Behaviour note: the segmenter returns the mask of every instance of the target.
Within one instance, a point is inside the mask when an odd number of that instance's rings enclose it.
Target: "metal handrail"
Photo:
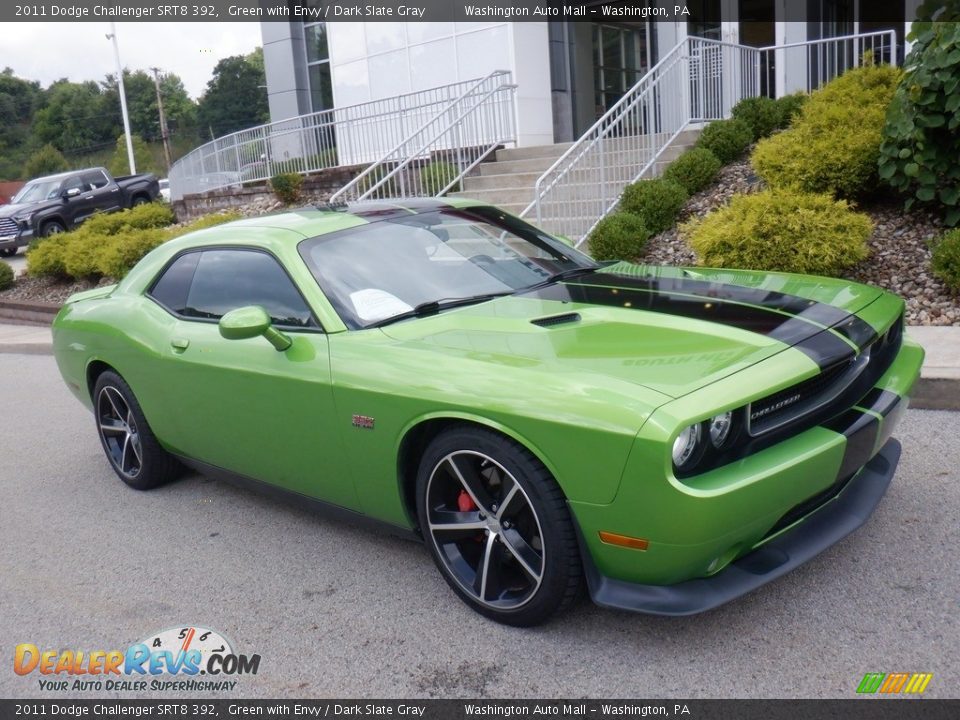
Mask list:
[[[510,71],[497,70],[477,81],[459,96],[330,197],[331,203],[345,199],[360,200],[397,194],[394,190],[399,187],[402,195],[442,195],[460,183],[463,177],[498,147],[516,141],[514,123],[514,95],[517,85],[510,83]],[[424,180],[412,172],[417,164],[430,164],[435,160],[457,171],[450,177],[440,177],[441,187],[432,179]]]
[[[761,95],[763,83],[762,67],[767,69],[766,82],[771,83],[772,54],[804,46],[807,50],[807,90],[859,64],[862,50],[893,54],[895,31],[882,31],[760,48],[698,37],[687,37],[676,45],[606,112],[536,180],[534,200],[520,213],[524,217],[535,211],[536,222],[553,232],[575,238],[579,247],[600,220],[617,206],[624,187],[642,177],[653,175],[657,161],[680,134],[693,124],[728,117],[734,105],[742,99]],[[819,63],[813,53],[831,44],[837,51]],[[851,42],[854,46],[851,57],[844,51]],[[665,98],[665,87],[674,93],[674,98]]]
[[[429,122],[483,79],[471,79],[379,100],[326,110],[285,119],[228,134],[196,148],[175,163],[169,174],[172,200],[188,194],[228,187],[238,187],[245,182],[263,182],[278,172],[308,173],[335,166],[366,165],[382,157],[386,149],[394,147],[416,130]]]

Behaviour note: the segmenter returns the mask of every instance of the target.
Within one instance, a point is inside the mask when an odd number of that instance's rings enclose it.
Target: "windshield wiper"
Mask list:
[[[543,287],[568,279],[595,272],[600,268],[598,267],[578,267],[572,268],[555,273],[546,279],[527,288],[523,291],[537,289]]]
[[[415,317],[423,317],[436,314],[443,310],[466,305],[474,304],[504,296],[511,295],[516,291],[505,291],[453,298],[446,298],[424,302],[419,304],[412,309],[370,324],[364,327],[371,328],[381,327],[405,319]]]

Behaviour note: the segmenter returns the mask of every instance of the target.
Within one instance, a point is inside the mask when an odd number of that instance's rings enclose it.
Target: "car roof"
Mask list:
[[[335,204],[322,204],[234,221],[218,227],[245,228],[274,228],[288,230],[299,233],[306,237],[313,237],[364,224],[438,210],[483,205],[477,201],[447,198],[442,199],[413,197]]]

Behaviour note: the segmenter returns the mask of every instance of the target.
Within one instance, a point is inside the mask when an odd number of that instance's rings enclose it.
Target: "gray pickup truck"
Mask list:
[[[112,212],[155,200],[159,193],[158,179],[153,174],[141,174],[114,178],[106,169],[99,167],[37,178],[28,182],[7,205],[0,206],[0,254],[10,256],[35,238],[71,230],[96,212]]]

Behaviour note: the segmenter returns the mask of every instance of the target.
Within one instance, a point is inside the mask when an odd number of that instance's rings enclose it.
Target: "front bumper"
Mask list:
[[[24,229],[20,228],[16,234],[12,234],[0,235],[0,249],[18,248],[28,245],[33,238],[33,233],[32,229]]]
[[[678,616],[695,614],[717,607],[752,591],[791,571],[838,542],[865,523],[887,490],[899,461],[901,448],[897,441],[889,439],[874,457],[863,467],[837,496],[793,526],[732,563],[716,575],[686,581],[671,585],[647,585],[622,581],[602,576],[592,561],[590,553],[583,547],[585,573],[592,600],[601,606],[660,615]],[[857,445],[854,438],[865,433],[870,436],[870,428],[858,427],[850,438],[851,446]],[[898,414],[907,402],[901,401],[890,411]],[[871,439],[877,438],[875,430]]]

